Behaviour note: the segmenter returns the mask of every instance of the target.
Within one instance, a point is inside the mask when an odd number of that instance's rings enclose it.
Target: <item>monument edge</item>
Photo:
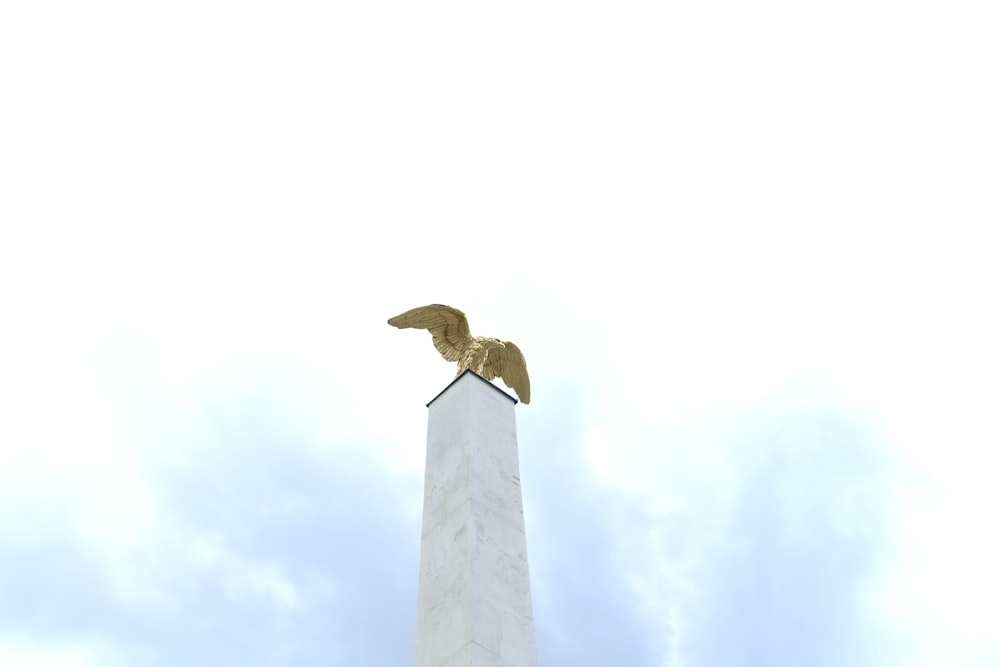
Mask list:
[[[505,391],[475,372],[471,369],[467,369],[461,374],[455,378],[430,401],[424,406],[429,408],[432,404],[452,387],[452,386],[466,375],[471,374],[484,383],[510,400],[516,405],[519,400],[511,396]]]

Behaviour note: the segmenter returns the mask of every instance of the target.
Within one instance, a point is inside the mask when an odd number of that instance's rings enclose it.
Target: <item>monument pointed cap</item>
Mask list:
[[[425,406],[428,407],[449,390],[454,385],[464,378],[467,375],[471,375],[487,385],[507,398],[517,404],[518,400],[491,382],[487,380],[471,369],[467,369],[453,380]]]

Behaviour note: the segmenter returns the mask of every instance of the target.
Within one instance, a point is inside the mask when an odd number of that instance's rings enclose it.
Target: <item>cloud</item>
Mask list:
[[[85,406],[120,411],[116,429],[103,429],[110,415],[84,422],[71,465],[53,470],[28,456],[27,478],[4,487],[0,620],[8,633],[4,650],[45,664],[160,665],[209,660],[214,664],[404,664],[412,659],[421,498],[419,466],[390,464],[399,452],[423,445],[423,408],[417,428],[394,426],[363,433],[360,416],[344,421],[327,411],[329,389],[306,371],[270,364],[231,366],[177,386],[139,351],[126,349],[103,378],[113,387],[106,395],[92,390]],[[891,638],[883,619],[873,618],[871,579],[887,564],[892,463],[880,437],[838,399],[802,382],[733,414],[682,424],[646,422],[598,412],[579,370],[568,365],[539,376],[545,409],[518,408],[524,494],[540,664],[592,667],[614,664],[683,667],[862,663]],[[381,394],[378,382],[354,402],[397,401],[395,385]]]
[[[651,453],[646,481],[630,489],[632,509],[645,497],[645,514],[621,519],[620,550],[635,550],[628,558],[634,585],[665,634],[666,664],[679,667],[770,665],[835,665],[863,663],[870,658],[875,633],[870,630],[865,603],[866,588],[888,554],[885,534],[893,505],[887,452],[866,424],[827,396],[818,395],[802,382],[773,397],[723,426],[705,423],[701,428],[644,443]]]
[[[61,489],[26,485],[4,498],[32,511],[32,530],[1,531],[0,623],[25,651],[40,655],[76,655],[74,647],[96,643],[107,647],[102,664],[172,665],[181,662],[222,665],[392,664],[411,658],[419,532],[410,504],[421,502],[419,476],[400,477],[381,465],[377,441],[328,442],[292,397],[301,398],[302,387],[270,377],[265,387],[252,383],[220,388],[214,400],[179,406],[151,379],[127,387],[142,394],[146,412],[126,437],[133,450],[131,476],[141,481],[150,502],[141,510],[142,525],[114,525],[119,513],[95,514],[89,495],[78,486]],[[83,479],[91,472],[84,467],[76,472]],[[102,519],[110,524],[91,530]]]
[[[629,588],[629,575],[620,556],[618,524],[631,510],[616,491],[596,486],[582,458],[581,437],[585,427],[582,393],[568,378],[552,387],[548,416],[539,418],[525,410],[518,414],[527,537],[540,665],[571,665],[589,667],[616,664],[641,666],[658,664],[657,653],[660,643],[638,607],[639,596]]]

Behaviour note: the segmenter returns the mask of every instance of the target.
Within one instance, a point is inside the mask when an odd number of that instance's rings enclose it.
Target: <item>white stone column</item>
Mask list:
[[[429,414],[414,667],[537,667],[537,661],[523,516],[513,398],[471,371],[466,371],[428,404]]]

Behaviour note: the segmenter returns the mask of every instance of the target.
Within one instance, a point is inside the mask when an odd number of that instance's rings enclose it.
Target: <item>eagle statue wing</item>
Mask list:
[[[431,333],[435,347],[447,361],[460,361],[463,351],[472,343],[472,338],[466,317],[462,311],[446,305],[433,304],[431,305],[414,308],[388,320],[388,324],[401,329],[408,328],[426,329]]]
[[[504,347],[491,350],[483,367],[483,377],[489,381],[499,376],[507,386],[513,389],[522,403],[530,404],[530,383],[525,359],[520,349],[514,343],[503,341]]]

